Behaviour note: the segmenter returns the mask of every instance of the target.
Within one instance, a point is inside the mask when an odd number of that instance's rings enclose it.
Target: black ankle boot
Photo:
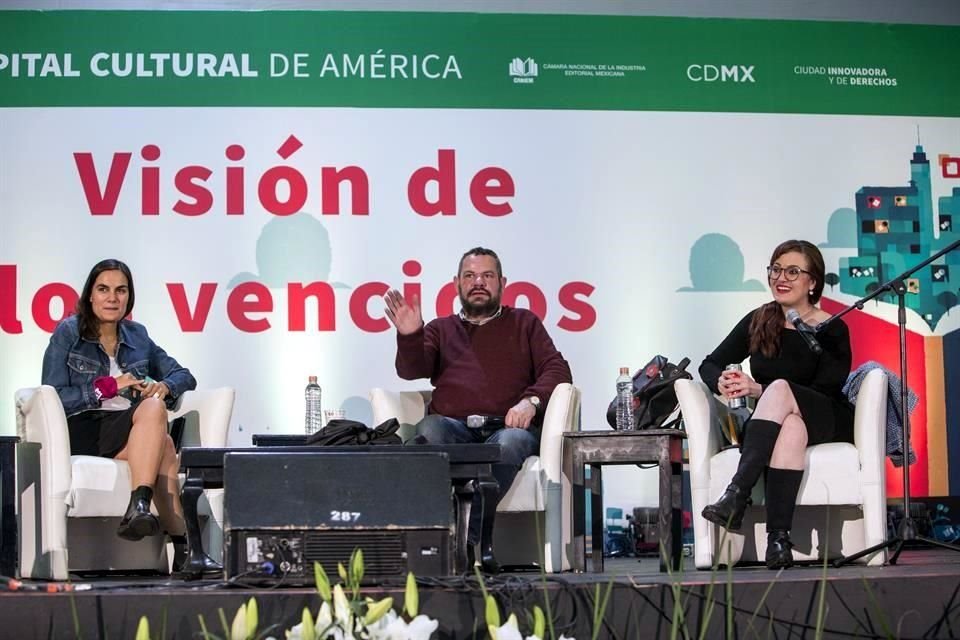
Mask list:
[[[157,535],[160,531],[159,519],[150,512],[150,507],[153,491],[149,486],[141,485],[131,492],[130,502],[126,512],[117,530],[117,534],[120,538],[131,541],[138,541],[147,536]]]
[[[793,545],[790,539],[788,530],[780,529],[769,531],[767,535],[767,545],[765,559],[767,569],[776,570],[793,567],[794,563],[792,552]]]
[[[702,512],[702,517],[711,522],[725,528],[730,531],[740,531],[746,507],[752,503],[748,492],[731,483],[717,502],[705,507]]]

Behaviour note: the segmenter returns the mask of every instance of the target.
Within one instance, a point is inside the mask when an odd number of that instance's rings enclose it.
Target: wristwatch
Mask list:
[[[539,397],[535,396],[530,396],[525,399],[534,407],[536,411],[539,411],[541,405],[541,401]]]

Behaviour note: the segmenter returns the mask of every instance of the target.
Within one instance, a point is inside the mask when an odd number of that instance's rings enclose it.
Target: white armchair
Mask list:
[[[543,571],[550,573],[568,570],[570,565],[567,553],[570,543],[569,518],[561,496],[570,494],[569,487],[563,492],[561,470],[562,432],[579,430],[580,406],[580,390],[571,384],[563,382],[554,390],[544,416],[539,455],[528,458],[498,506],[494,529],[494,550],[500,565],[523,564],[543,561]],[[395,417],[403,424],[400,434],[404,441],[413,435],[411,427],[422,419],[431,396],[431,391],[394,392],[376,388],[370,391],[374,425]],[[537,527],[542,535],[542,545],[537,545]]]
[[[846,556],[884,542],[886,535],[886,504],[884,464],[887,381],[883,371],[873,370],[864,380],[856,403],[854,445],[846,443],[827,443],[809,447],[791,535],[795,561],[819,560],[827,553],[830,557]],[[702,382],[681,379],[675,385],[688,437],[689,461],[696,568],[709,569],[716,564],[731,565],[741,561],[762,561],[766,548],[765,510],[763,506],[763,480],[753,489],[753,506],[748,508],[741,532],[726,532],[701,517],[704,506],[719,498],[735,473],[740,455],[738,448],[722,449],[720,424],[727,416],[726,404],[714,397]],[[880,551],[859,560],[870,565],[883,565],[887,552]]]
[[[132,490],[128,462],[93,456],[71,455],[67,422],[61,402],[53,386],[17,390],[15,397],[17,433],[21,440],[18,446],[17,483],[20,536],[19,570],[22,577],[65,580],[69,572],[154,570],[166,573],[169,567],[164,536],[154,536],[135,542],[120,540],[114,532],[126,510]],[[181,446],[225,446],[235,395],[233,388],[185,392],[169,415],[171,420],[181,417],[186,420]],[[204,532],[204,548],[211,557],[218,558],[222,549],[222,490],[207,491],[199,511],[209,517]]]

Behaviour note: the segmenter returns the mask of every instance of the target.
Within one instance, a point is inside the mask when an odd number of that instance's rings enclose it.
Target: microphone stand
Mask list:
[[[906,547],[914,548],[932,545],[960,552],[960,547],[919,535],[917,525],[912,516],[910,506],[911,502],[909,481],[910,473],[910,412],[908,406],[906,322],[906,310],[905,299],[907,288],[904,279],[946,254],[960,246],[960,240],[957,241],[879,287],[873,292],[815,326],[815,332],[822,331],[827,325],[855,309],[863,309],[864,303],[889,291],[897,296],[901,388],[900,395],[902,409],[903,467],[903,516],[895,536],[883,542],[846,557],[840,558],[832,563],[834,567],[839,567],[875,552],[893,547],[894,551],[889,563],[894,566],[902,550]]]

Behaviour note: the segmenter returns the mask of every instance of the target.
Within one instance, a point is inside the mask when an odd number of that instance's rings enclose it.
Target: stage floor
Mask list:
[[[798,567],[776,573],[759,566],[713,572],[696,570],[688,557],[683,570],[672,575],[659,573],[657,557],[607,559],[605,573],[562,574],[543,577],[536,573],[506,573],[486,580],[487,589],[497,597],[501,610],[517,613],[523,631],[530,632],[524,621],[535,603],[544,608],[548,599],[557,633],[582,640],[591,637],[595,592],[612,589],[598,638],[669,638],[674,630],[697,637],[706,629],[704,637],[761,638],[815,637],[819,626],[823,637],[896,638],[960,638],[960,554],[938,549],[904,551],[896,566]],[[9,592],[0,595],[0,638],[133,638],[140,615],[149,616],[153,637],[176,638],[198,637],[200,615],[211,632],[223,637],[218,609],[230,620],[238,607],[251,597],[257,598],[262,630],[269,621],[288,628],[298,621],[305,605],[315,614],[320,600],[311,587],[248,588],[212,580],[187,582],[170,576],[135,577],[76,578],[74,582],[90,589],[73,593]],[[478,583],[471,576],[437,579],[419,578],[421,612],[441,621],[435,638],[483,638],[483,604]],[[397,578],[363,590],[376,599],[387,592],[402,603],[403,580]],[[276,638],[284,638],[281,627],[271,631]],[[820,588],[825,587],[821,615]],[[74,631],[74,609],[80,633]]]

